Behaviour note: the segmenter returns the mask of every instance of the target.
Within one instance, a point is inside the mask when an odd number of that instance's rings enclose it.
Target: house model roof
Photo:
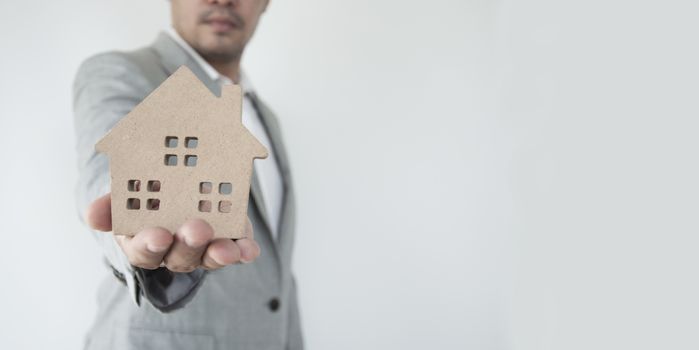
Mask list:
[[[223,85],[220,97],[215,96],[187,67],[182,66],[149,95],[108,132],[95,146],[97,151],[109,155],[112,192],[112,221],[114,234],[133,235],[146,227],[159,226],[174,232],[185,221],[192,218],[203,218],[212,225],[217,237],[242,238],[247,219],[247,209],[253,160],[267,157],[267,150],[242,124],[242,89],[236,85]]]

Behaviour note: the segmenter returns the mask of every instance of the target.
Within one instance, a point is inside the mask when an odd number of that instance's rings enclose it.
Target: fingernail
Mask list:
[[[241,258],[240,261],[240,262],[244,264],[248,264],[253,261],[249,260],[246,260]]]
[[[161,253],[165,251],[170,247],[168,246],[160,246],[150,243],[147,244],[147,249],[152,252],[155,253]]]

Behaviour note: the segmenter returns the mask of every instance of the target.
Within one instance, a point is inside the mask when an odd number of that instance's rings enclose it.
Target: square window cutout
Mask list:
[[[197,156],[195,155],[186,155],[185,158],[185,165],[189,167],[193,167],[197,165]]]
[[[200,200],[198,206],[198,210],[201,212],[211,212],[211,201],[205,200]]]
[[[167,166],[176,166],[177,164],[177,155],[171,154],[166,154],[164,160],[164,164]]]
[[[150,192],[159,192],[161,188],[161,184],[160,181],[156,180],[149,180],[147,186],[147,190]]]
[[[196,148],[198,145],[198,138],[196,137],[186,137],[185,140],[185,147],[188,148]]]
[[[140,199],[136,198],[128,198],[127,201],[127,209],[132,210],[136,210],[140,209]]]
[[[210,194],[212,191],[212,183],[210,182],[200,182],[199,190],[201,194]]]
[[[229,201],[220,201],[219,204],[218,210],[222,213],[230,213],[231,211],[232,203]]]
[[[178,144],[178,137],[172,136],[167,136],[165,139],[165,146],[168,148],[176,148]]]
[[[231,183],[223,182],[225,183],[220,183],[219,188],[219,193],[227,195],[232,193],[232,185]]]
[[[136,192],[140,191],[140,180],[129,180],[128,183],[128,191],[132,192]]]
[[[160,202],[160,200],[158,199],[152,198],[147,200],[147,209],[150,210],[159,210]]]

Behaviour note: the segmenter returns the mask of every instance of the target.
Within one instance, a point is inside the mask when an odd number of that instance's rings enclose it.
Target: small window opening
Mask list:
[[[160,202],[160,200],[159,199],[151,198],[147,200],[147,209],[150,210],[159,210]]]
[[[197,156],[195,155],[186,155],[185,158],[185,165],[189,167],[193,167],[197,165]]]
[[[201,182],[200,185],[199,190],[201,194],[210,194],[212,191],[212,183],[210,182]]]
[[[211,201],[207,200],[200,200],[198,206],[199,211],[202,212],[211,212]]]
[[[136,198],[128,198],[127,201],[127,209],[132,210],[139,210],[140,208],[140,199]]]
[[[159,192],[161,188],[161,184],[160,181],[156,180],[149,180],[147,186],[147,190],[150,192]]]
[[[219,188],[219,193],[227,195],[232,193],[232,185],[231,183],[223,182],[225,183],[220,183]]]
[[[219,212],[224,213],[230,213],[231,211],[232,203],[229,201],[220,201],[219,204],[218,208]]]
[[[176,148],[178,144],[178,137],[172,136],[167,136],[165,139],[165,146],[168,148]]]
[[[129,180],[128,183],[128,191],[132,192],[136,192],[140,191],[140,180]]]
[[[164,164],[167,166],[176,166],[177,164],[177,155],[171,154],[167,154],[165,155]]]
[[[198,138],[196,137],[186,137],[185,140],[185,147],[188,148],[196,148],[198,145]]]

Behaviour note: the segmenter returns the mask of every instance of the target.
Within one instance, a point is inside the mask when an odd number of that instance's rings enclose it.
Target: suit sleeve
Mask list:
[[[152,86],[140,72],[139,67],[134,64],[125,56],[119,53],[106,53],[89,58],[79,68],[73,86],[74,123],[78,161],[79,178],[76,190],[77,204],[80,219],[84,222],[83,214],[90,203],[100,196],[110,192],[110,178],[108,158],[105,154],[97,153],[94,146],[119,120],[133,109],[152,90]],[[198,269],[190,273],[174,273],[164,268],[150,271],[132,266],[111,233],[100,232],[88,229],[95,238],[116,275],[124,279],[132,299],[136,304],[140,305],[141,296],[145,296],[157,309],[166,312],[181,308],[192,298],[205,275],[205,271]]]

